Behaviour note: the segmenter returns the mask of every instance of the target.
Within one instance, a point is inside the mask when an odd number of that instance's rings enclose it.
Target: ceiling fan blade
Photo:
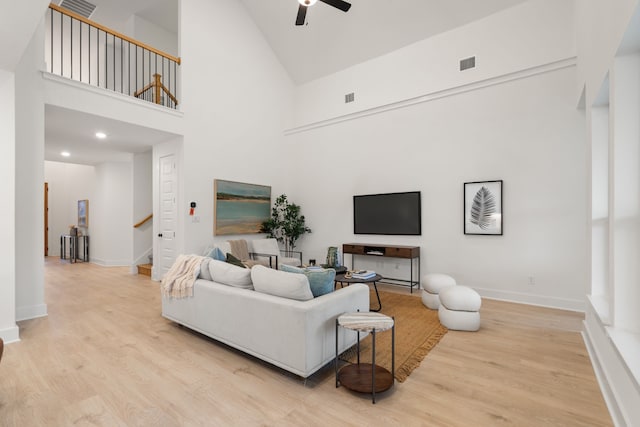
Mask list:
[[[345,1],[341,0],[318,0],[339,9],[343,11],[343,12],[347,12],[350,8],[351,4]]]
[[[301,5],[299,5],[299,7],[296,20],[295,25],[299,26],[304,25],[305,20],[307,11],[307,6]]]

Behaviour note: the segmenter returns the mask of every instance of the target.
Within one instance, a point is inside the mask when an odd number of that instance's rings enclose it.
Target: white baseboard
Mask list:
[[[491,289],[473,288],[483,297],[510,302],[560,309],[572,311],[583,312],[585,311],[585,301],[537,295]]]
[[[125,266],[129,267],[131,264],[130,260],[106,260],[98,258],[92,258],[94,257],[90,258],[90,262],[101,266],[108,267],[121,267]]]
[[[32,319],[47,316],[48,312],[47,311],[47,304],[39,304],[39,305],[16,307],[16,321],[19,321]]]
[[[19,334],[19,330],[18,326],[12,326],[14,327],[7,328],[0,330],[0,338],[2,338],[5,344],[8,344],[14,342],[20,341]]]

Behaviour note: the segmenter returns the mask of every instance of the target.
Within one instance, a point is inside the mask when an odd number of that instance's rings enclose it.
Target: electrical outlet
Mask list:
[[[528,279],[528,283],[530,286],[534,286],[535,284],[535,277],[533,276],[529,276]]]

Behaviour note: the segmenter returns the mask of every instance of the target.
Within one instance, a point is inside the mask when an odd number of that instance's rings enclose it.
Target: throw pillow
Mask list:
[[[216,246],[212,249],[208,255],[210,257],[216,260],[222,261],[226,261],[226,257],[224,253],[220,248]]]
[[[317,297],[334,291],[335,285],[334,281],[336,273],[334,269],[309,270],[287,265],[282,265],[280,268],[284,271],[299,274],[304,274],[307,278],[309,282],[311,291],[314,297]]]
[[[233,264],[226,262],[211,259],[209,262],[209,270],[213,281],[227,285],[247,289],[253,289],[251,277],[251,271],[243,266],[239,267]]]
[[[233,265],[244,268],[246,268],[246,267],[242,262],[242,261],[230,253],[227,253],[226,256],[226,262]]]
[[[256,265],[251,270],[251,277],[255,290],[258,292],[291,299],[303,301],[312,300],[313,297],[307,277],[302,274],[294,274],[269,268],[261,265]]]

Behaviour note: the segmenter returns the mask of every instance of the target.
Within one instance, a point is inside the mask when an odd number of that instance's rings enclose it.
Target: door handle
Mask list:
[[[158,237],[163,237],[163,235],[164,234],[160,233],[159,232]]]

